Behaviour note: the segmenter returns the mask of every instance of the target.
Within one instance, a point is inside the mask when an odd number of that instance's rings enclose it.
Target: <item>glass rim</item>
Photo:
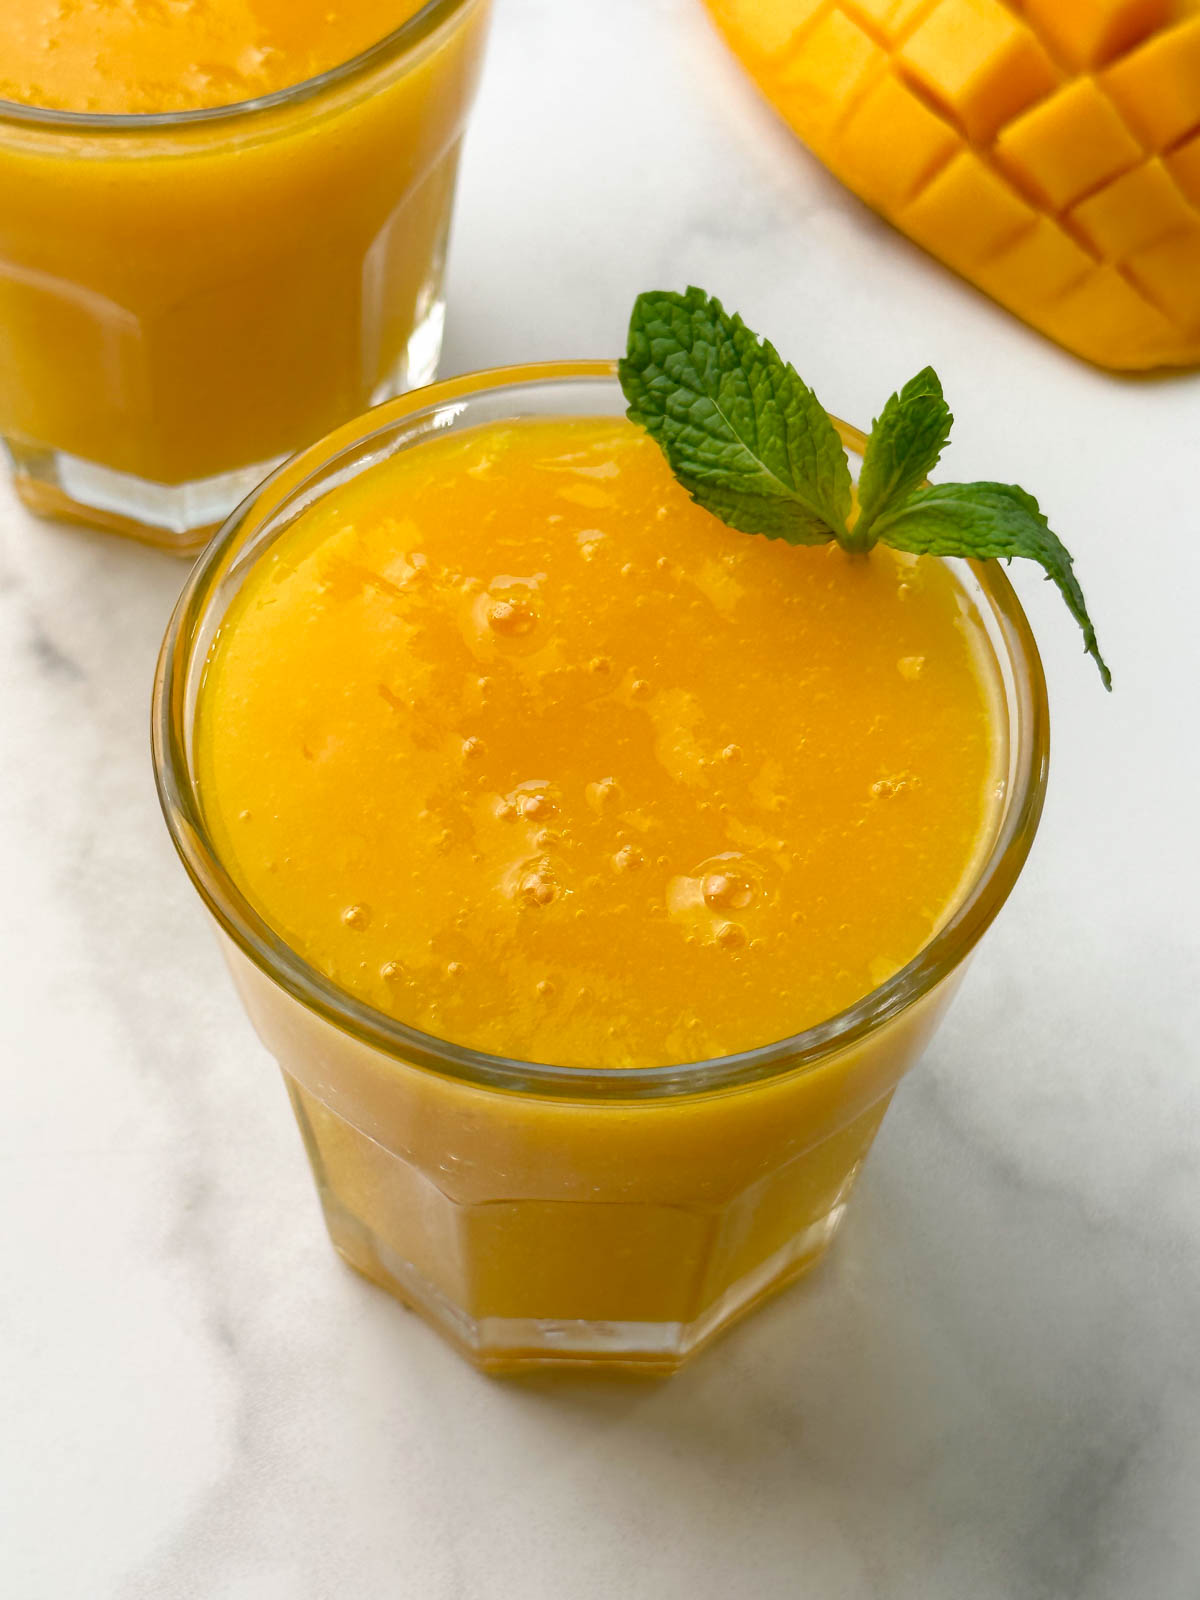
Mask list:
[[[111,134],[169,130],[239,120],[317,96],[329,88],[364,74],[381,63],[400,57],[423,42],[441,24],[479,0],[426,0],[425,4],[385,36],[353,56],[313,76],[264,95],[220,105],[167,112],[83,112],[36,106],[0,97],[0,124],[7,122],[62,132]]]
[[[981,587],[1008,654],[1013,689],[1003,688],[1011,759],[1007,803],[994,839],[951,915],[908,963],[849,1007],[797,1033],[738,1052],[679,1064],[638,1068],[569,1066],[527,1061],[453,1043],[404,1023],[349,994],[292,950],[247,900],[224,868],[207,830],[188,753],[190,726],[186,700],[197,634],[218,586],[257,531],[341,457],[369,455],[371,442],[405,419],[413,420],[467,398],[563,383],[616,381],[616,362],[594,360],[538,363],[485,370],[438,382],[379,405],[318,441],[275,470],[230,516],[196,561],[168,624],[157,664],[152,705],[152,750],[156,785],[168,832],[194,886],[218,925],[250,962],[306,1009],[390,1058],[480,1087],[577,1100],[644,1100],[728,1090],[812,1069],[900,1016],[960,966],[1006,901],[1030,851],[1044,802],[1049,758],[1049,714],[1044,672],[1030,624],[999,562],[965,562]],[[834,419],[846,446],[860,455],[866,439],[860,430]]]

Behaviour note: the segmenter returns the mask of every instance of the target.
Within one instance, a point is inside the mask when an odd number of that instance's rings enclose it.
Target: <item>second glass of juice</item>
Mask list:
[[[16,0],[13,16],[1,20],[0,103],[0,430],[22,499],[35,511],[87,522],[184,552],[194,550],[278,461],[374,402],[433,378],[441,344],[443,268],[461,140],[482,63],[488,0],[377,0],[353,9],[295,0],[288,6],[230,1],[164,15],[158,7],[63,9],[44,0]],[[55,49],[33,50],[40,28]]]
[[[420,1311],[481,1368],[573,1363],[670,1372],[742,1312],[813,1264],[830,1243],[894,1089],[935,1028],[973,947],[1013,886],[1036,829],[1046,776],[1045,684],[1025,616],[998,566],[789,547],[729,530],[688,501],[649,439],[625,421],[611,366],[596,363],[512,370],[457,380],[379,408],[289,463],[227,526],[195,569],[165,641],[156,693],[156,767],[175,846],[215,919],[249,1016],[282,1068],[336,1247],[355,1267]]]

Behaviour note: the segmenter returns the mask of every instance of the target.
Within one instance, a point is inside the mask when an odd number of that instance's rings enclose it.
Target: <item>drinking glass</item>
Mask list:
[[[521,417],[620,415],[625,404],[609,362],[520,367],[460,378],[384,404],[290,462],[237,511],[196,565],[166,634],[154,693],[154,756],[162,806],[175,846],[216,924],[239,992],[260,1037],[281,1066],[334,1244],[350,1264],[423,1314],[475,1364],[490,1371],[569,1363],[669,1373],[743,1312],[811,1266],[828,1247],[894,1090],[933,1032],[961,978],[967,958],[1009,893],[1029,851],[1042,807],[1049,749],[1045,685],[1035,643],[1018,600],[998,563],[952,563],[978,612],[992,658],[1003,779],[978,869],[940,929],[906,966],[849,1008],[792,1037],[717,1059],[639,1069],[606,1066],[566,1067],[494,1056],[431,1036],[371,1008],[309,966],[248,903],[215,848],[196,786],[196,699],[209,646],[251,566],[305,508],[375,463],[445,431]],[[838,424],[852,458],[862,453],[863,434]]]
[[[460,145],[483,55],[488,0],[433,0],[377,45],[309,81],[237,105],[164,114],[111,115],[44,110],[0,100],[0,429],[21,498],[35,511],[85,521],[181,551],[192,551],[279,460],[375,402],[433,378],[441,344],[443,268]]]

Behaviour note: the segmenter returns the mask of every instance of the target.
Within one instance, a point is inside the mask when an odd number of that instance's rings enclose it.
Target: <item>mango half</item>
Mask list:
[[[1037,329],[1089,361],[1118,370],[1200,363],[1200,0],[842,0],[706,0],[722,32],[779,113],[837,176],[898,228]]]

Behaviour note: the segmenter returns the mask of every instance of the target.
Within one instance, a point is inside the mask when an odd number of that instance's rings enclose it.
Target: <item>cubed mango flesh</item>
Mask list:
[[[1089,273],[1084,279],[1049,303],[1044,315],[1044,332],[1088,359],[1110,365],[1108,354],[1115,348],[1122,351],[1161,349],[1180,339],[1179,331],[1157,306],[1115,266],[1103,265]],[[1192,361],[1200,360],[1200,341],[1192,339]],[[1133,361],[1119,364],[1133,366]]]
[[[891,46],[900,41],[933,6],[937,0],[846,0],[846,9]]]
[[[1173,234],[1133,255],[1128,264],[1130,277],[1146,291],[1171,319],[1183,323],[1194,333],[1200,333],[1200,306],[1196,305],[1195,286],[1200,280],[1200,218],[1187,231]]]
[[[1138,164],[1143,150],[1109,100],[1089,77],[1075,79],[1002,128],[994,146],[1000,163],[1049,210],[1059,211]]]
[[[1052,220],[1043,216],[1038,218],[1033,228],[1024,232],[977,269],[977,279],[990,293],[994,283],[1034,300],[1050,302],[1084,280],[1093,267],[1093,258]]]
[[[998,0],[940,0],[900,45],[897,56],[901,69],[975,141],[989,139],[1004,122],[1049,92],[1057,81],[1056,71],[1046,51],[1026,24]]]
[[[960,151],[962,144],[948,124],[911,92],[895,74],[885,70],[858,101],[843,124],[831,163],[836,173],[869,203],[895,212]],[[893,158],[885,164],[878,159],[881,144],[891,148]]]
[[[827,0],[709,0],[711,11],[736,51],[752,52],[761,59],[769,60],[782,54],[793,42],[806,22],[827,9]]]
[[[1037,215],[1034,209],[974,151],[964,148],[920,192],[899,214],[905,231],[918,242],[937,249],[954,266],[967,271],[979,267],[1036,225]]]
[[[837,7],[830,8],[804,36],[803,46],[778,73],[779,104],[791,121],[808,129],[806,136],[814,140],[828,137],[849,114],[859,95],[886,66],[886,53],[869,34]]]
[[[1086,69],[1105,64],[1166,24],[1171,17],[1172,0],[1022,0],[1021,10],[1054,56],[1073,69]]]
[[[1200,0],[706,0],[730,42],[777,109],[831,170],[890,221],[1016,314],[1084,358],[1121,370],[1200,364]]]
[[[1195,219],[1196,211],[1160,159],[1152,158],[1098,190],[1069,211],[1069,220],[1095,256],[1117,263],[1126,261],[1132,254],[1174,233],[1186,231]]]
[[[1200,128],[1200,14],[1158,33],[1103,72],[1098,80],[1132,128],[1155,150],[1164,150]]]

